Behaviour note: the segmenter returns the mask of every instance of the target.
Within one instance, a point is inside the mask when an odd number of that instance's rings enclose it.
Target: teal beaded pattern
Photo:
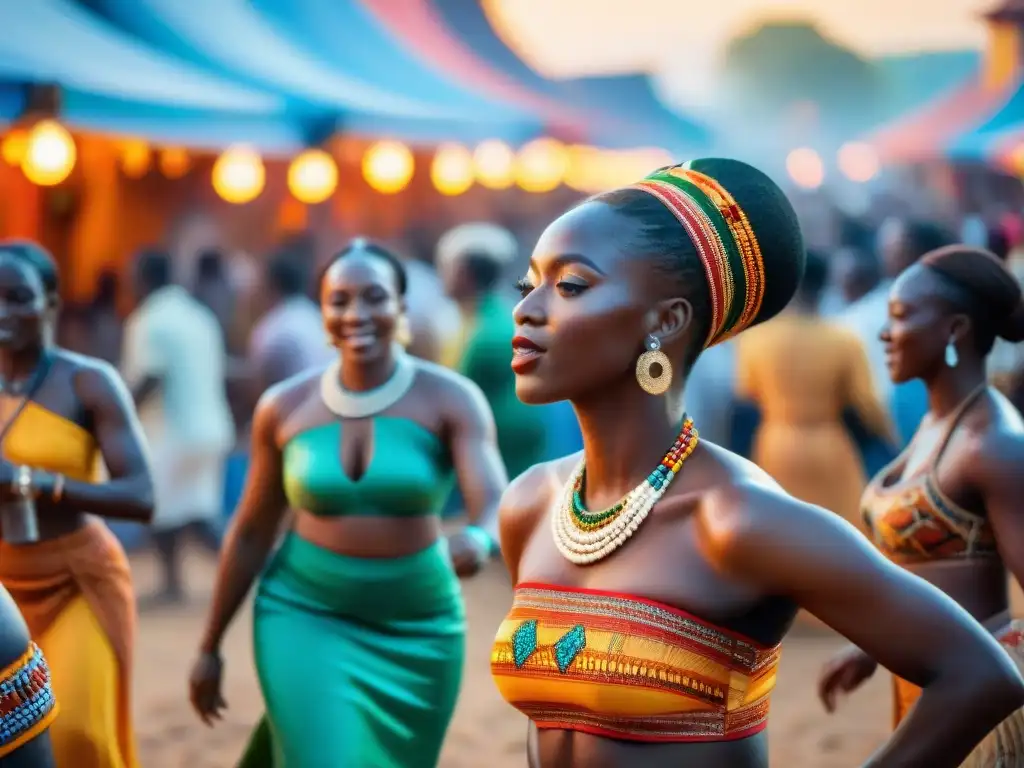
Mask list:
[[[586,637],[584,625],[576,624],[553,644],[554,658],[559,671],[563,674],[567,671],[575,658],[586,646]],[[537,620],[529,620],[523,622],[515,631],[512,636],[513,660],[517,668],[521,668],[538,648],[537,639]]]
[[[561,554],[576,565],[585,565],[602,559],[622,545],[638,528],[652,508],[663,495],[697,445],[700,437],[690,418],[684,417],[683,425],[676,439],[657,466],[644,481],[612,507],[598,511],[588,511],[583,499],[586,480],[586,467],[582,460],[567,485],[565,499],[552,518],[554,538]]]
[[[49,669],[39,647],[33,643],[22,659],[9,667],[0,683],[0,756],[5,754],[4,747],[11,748],[13,744],[27,738],[51,717],[56,704],[51,686]]]

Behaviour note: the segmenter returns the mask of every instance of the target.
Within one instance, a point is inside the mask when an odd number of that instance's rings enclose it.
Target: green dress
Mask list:
[[[535,406],[526,405],[518,399],[515,389],[515,376],[510,366],[512,356],[511,341],[515,334],[512,304],[493,294],[484,297],[479,304],[460,360],[460,372],[479,386],[489,403],[495,418],[499,448],[510,478],[514,478],[545,458],[546,429],[542,410]]]
[[[346,557],[321,548],[290,533],[274,556],[259,583],[254,609],[254,658],[268,712],[255,731],[239,766],[287,768],[434,768],[459,692],[464,654],[465,619],[460,589],[443,540],[413,555],[389,559]],[[284,449],[284,484],[291,506],[321,516],[346,514],[412,516],[438,513],[447,495],[453,474],[446,447],[430,432],[409,419],[377,416],[374,420],[374,456],[364,475],[354,482],[344,475],[338,456],[342,425],[336,421],[297,434]]]

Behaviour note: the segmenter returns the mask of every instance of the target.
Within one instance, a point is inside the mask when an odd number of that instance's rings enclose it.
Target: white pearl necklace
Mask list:
[[[398,402],[411,388],[417,374],[417,365],[399,345],[394,345],[395,368],[390,378],[381,385],[373,389],[362,392],[355,392],[344,389],[340,383],[340,361],[336,360],[321,374],[320,391],[322,400],[329,410],[338,417],[355,419],[362,418],[377,414]]]
[[[566,484],[562,502],[551,516],[553,534],[556,545],[563,556],[575,565],[587,565],[605,558],[624,544],[636,531],[647,517],[654,506],[663,496],[678,472],[670,471],[660,487],[655,487],[649,477],[626,495],[623,500],[623,509],[610,522],[595,530],[588,531],[580,528],[573,514],[573,498],[576,487],[585,468],[585,461],[581,459]],[[699,438],[695,428],[692,433],[691,442],[680,461],[684,461],[690,455]]]

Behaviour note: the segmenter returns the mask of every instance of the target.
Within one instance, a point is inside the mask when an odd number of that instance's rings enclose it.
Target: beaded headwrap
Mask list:
[[[758,315],[764,297],[765,281],[763,258],[755,233],[745,213],[728,191],[714,179],[690,167],[691,162],[658,170],[631,186],[654,196],[672,212],[684,228],[694,245],[705,268],[710,289],[712,315],[711,326],[703,347],[708,348],[737,334],[752,324]]]
[[[39,647],[32,642],[23,655],[0,672],[0,758],[6,756],[48,728],[57,715],[57,706],[51,687],[49,670]]]

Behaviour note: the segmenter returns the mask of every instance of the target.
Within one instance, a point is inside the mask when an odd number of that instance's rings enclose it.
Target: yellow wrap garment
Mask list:
[[[0,580],[12,595],[49,664],[53,690],[62,710],[49,731],[59,768],[134,768],[138,767],[131,719],[130,676],[136,615],[127,556],[111,532],[99,520],[90,520],[86,525],[65,536],[26,545],[0,544]],[[70,479],[88,481],[94,478],[100,454],[94,437],[81,426],[30,401],[11,427],[2,445],[3,458],[10,462],[64,475]]]

